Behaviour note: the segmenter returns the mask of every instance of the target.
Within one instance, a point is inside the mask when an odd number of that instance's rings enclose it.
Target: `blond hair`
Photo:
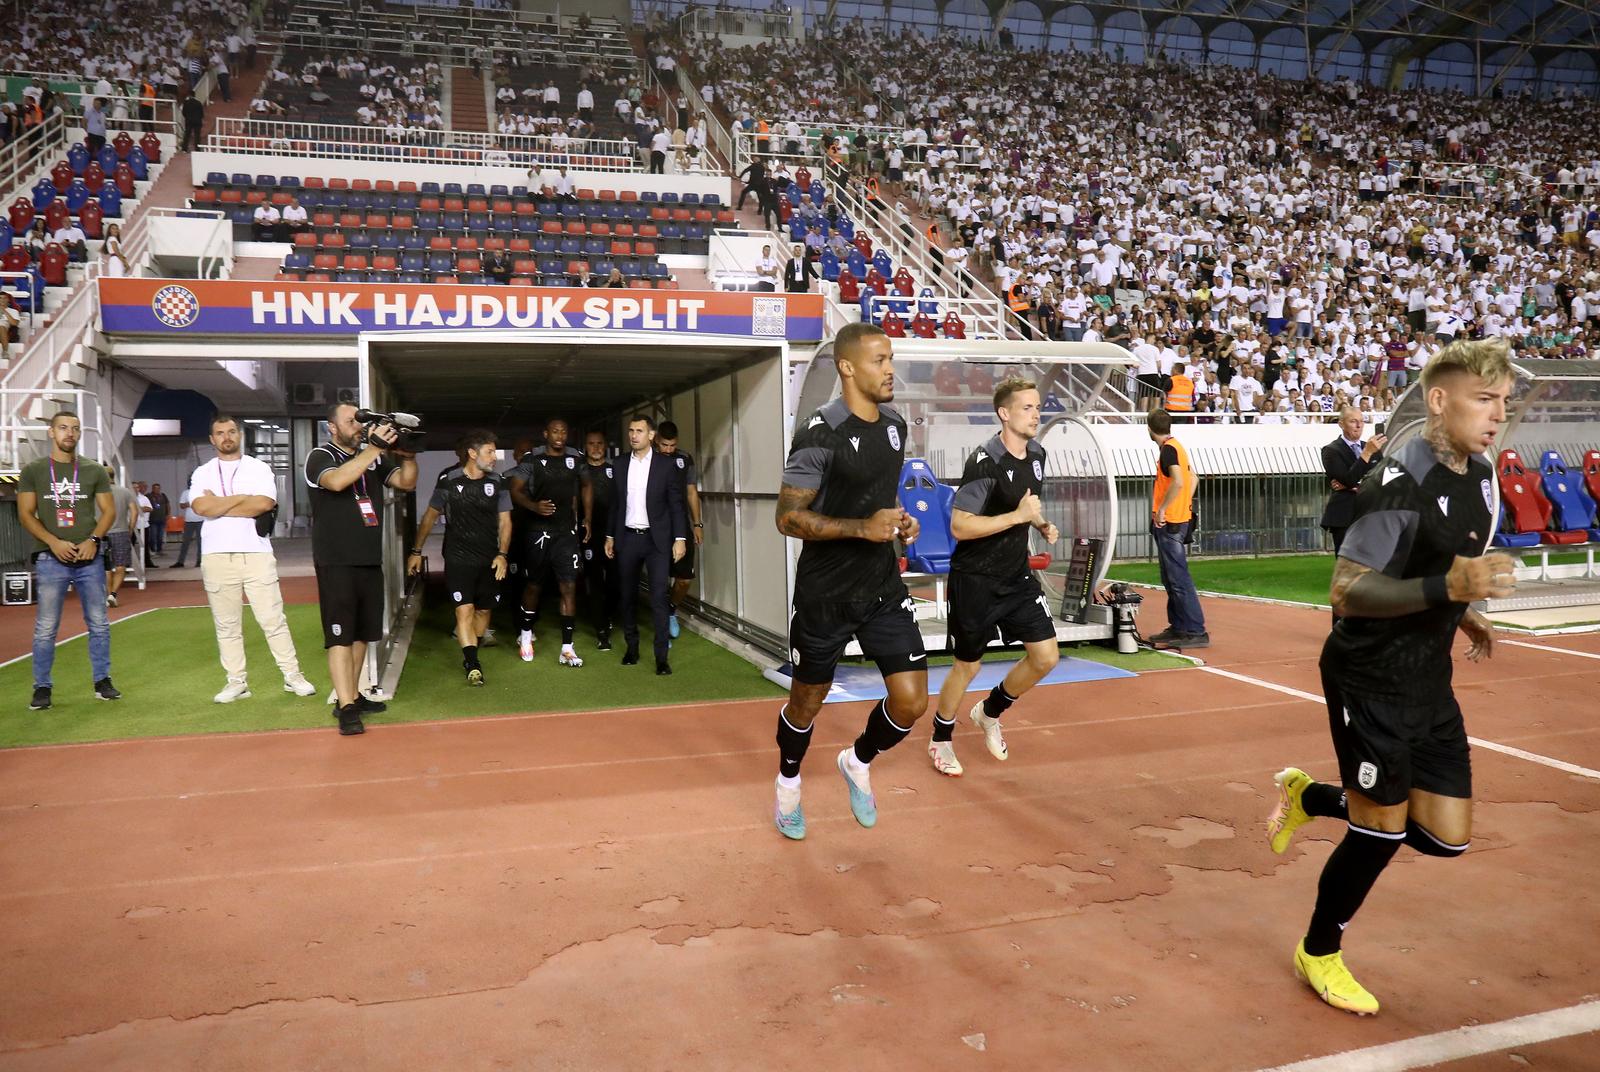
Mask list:
[[[1440,383],[1441,379],[1457,373],[1474,374],[1492,385],[1514,375],[1510,357],[1510,344],[1501,338],[1478,340],[1462,340],[1451,343],[1436,353],[1423,369],[1420,376],[1420,383],[1425,392]]]

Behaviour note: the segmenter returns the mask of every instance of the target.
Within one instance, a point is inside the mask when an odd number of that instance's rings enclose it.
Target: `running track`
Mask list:
[[[1183,669],[1037,691],[1007,715],[1012,760],[993,763],[964,722],[957,735],[968,776],[943,780],[926,765],[923,728],[874,768],[881,823],[869,832],[852,822],[831,756],[857,731],[864,709],[827,709],[806,766],[808,841],[788,844],[770,827],[773,705],[764,702],[380,727],[355,741],[324,731],[156,740],[0,752],[0,1069],[885,1069],[1256,1070],[1424,1036],[1422,1052],[1444,1054],[1436,1033],[1574,1006],[1595,997],[1600,780],[1479,748],[1474,850],[1454,863],[1401,854],[1348,934],[1351,963],[1386,1007],[1364,1021],[1327,1009],[1294,981],[1288,963],[1337,827],[1323,820],[1281,859],[1260,838],[1273,772],[1289,762],[1332,773],[1323,708],[1254,682]],[[1475,737],[1600,771],[1600,658],[1600,636],[1504,646],[1487,668],[1460,662],[1456,684]],[[1314,695],[1325,613],[1210,599],[1210,666]],[[1452,1070],[1591,1069],[1597,1043],[1567,1025],[1556,1040],[1514,1044],[1438,1066]],[[1435,1066],[1391,1049],[1316,1066],[1319,1072]],[[1141,616],[1148,632],[1163,621],[1158,592]]]

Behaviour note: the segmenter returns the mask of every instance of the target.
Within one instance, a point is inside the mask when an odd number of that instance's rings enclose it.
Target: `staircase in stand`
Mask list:
[[[451,126],[453,130],[486,132],[490,130],[486,100],[484,79],[476,68],[454,67],[451,73],[452,83]]]

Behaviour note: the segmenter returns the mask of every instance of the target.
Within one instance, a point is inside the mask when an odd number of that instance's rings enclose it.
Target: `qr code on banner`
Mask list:
[[[752,333],[757,336],[767,336],[782,337],[786,336],[786,299],[779,297],[757,297],[752,299]]]

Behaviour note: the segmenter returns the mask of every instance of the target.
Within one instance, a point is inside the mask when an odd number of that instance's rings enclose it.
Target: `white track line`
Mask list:
[[[1514,640],[1501,640],[1500,643],[1535,650],[1561,654],[1596,660],[1600,660],[1600,654],[1548,645]]]
[[[1593,779],[1600,780],[1600,770],[1596,770],[1487,740],[1468,736],[1469,743],[1477,747],[1536,763],[1571,774]],[[1207,666],[1200,669],[1208,673],[1272,690],[1301,699],[1321,704],[1326,704],[1325,698],[1321,695],[1214,667]],[[1508,640],[1500,643],[1515,643]]]
[[[1552,1041],[1600,1030],[1600,1001],[1591,1001],[1572,1006],[1528,1015],[1498,1022],[1458,1028],[1453,1030],[1274,1067],[1261,1072],[1402,1072],[1518,1047]]]
[[[109,625],[115,625],[158,610],[175,609],[193,609],[185,606],[168,607],[162,606],[148,608],[110,620]],[[32,658],[31,649],[29,653],[0,662],[0,669],[24,660]],[[57,647],[68,642],[86,637],[88,631],[83,631],[57,640]],[[66,608],[64,603],[63,608],[63,617]]]

